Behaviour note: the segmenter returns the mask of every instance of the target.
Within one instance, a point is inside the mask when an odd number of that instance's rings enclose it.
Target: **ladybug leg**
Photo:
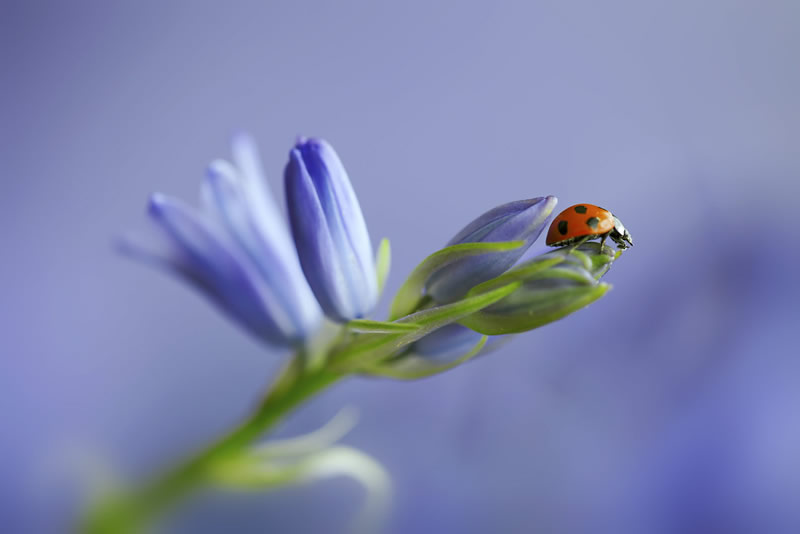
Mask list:
[[[600,252],[602,253],[605,241],[609,237],[610,233],[609,231],[602,236],[600,243]]]
[[[594,237],[590,235],[582,238],[578,240],[569,247],[569,252],[568,250],[567,254],[570,254],[575,250],[581,245],[589,240],[593,238]]]

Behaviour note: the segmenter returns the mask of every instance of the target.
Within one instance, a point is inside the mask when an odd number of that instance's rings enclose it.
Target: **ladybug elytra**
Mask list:
[[[606,239],[610,238],[621,250],[633,246],[632,238],[619,219],[606,209],[590,204],[576,204],[562,211],[551,223],[546,240],[547,245],[557,247],[600,238],[601,249]]]

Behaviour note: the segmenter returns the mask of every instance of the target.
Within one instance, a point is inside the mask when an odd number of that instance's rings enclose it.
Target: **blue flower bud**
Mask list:
[[[515,264],[539,236],[545,227],[548,219],[557,202],[556,196],[549,196],[511,202],[497,207],[485,213],[463,228],[446,246],[450,246],[463,243],[484,242],[523,241],[525,245],[506,252],[476,255],[452,263],[433,273],[426,282],[426,293],[433,297],[437,302],[446,303],[460,299],[474,286],[499,276]]]
[[[225,312],[258,337],[271,344],[282,346],[301,343],[316,330],[322,320],[322,313],[303,275],[288,229],[266,187],[255,147],[250,138],[240,134],[233,141],[234,165],[221,159],[211,164],[203,193],[209,212],[204,214],[177,200],[156,193],[150,200],[149,213],[167,236],[167,249],[161,253],[133,250],[138,257],[153,260],[177,274],[203,292]]]
[[[296,246],[305,276],[326,315],[335,321],[342,322],[364,317],[375,306],[378,296],[377,280],[373,252],[364,218],[357,199],[341,161],[331,146],[323,140],[301,138],[292,150],[284,174],[289,218]]]
[[[453,323],[445,326],[422,338],[412,345],[410,352],[429,361],[442,364],[452,362],[471,350],[480,340],[483,335],[461,325]]]
[[[363,374],[403,380],[414,380],[429,377],[449,370],[479,356],[495,350],[510,340],[514,336],[485,336],[458,324],[450,323],[421,338],[404,351],[389,359],[362,369]]]
[[[409,353],[435,364],[448,364],[461,358],[476,347],[483,335],[457,323],[451,323],[420,339],[411,346]],[[477,355],[482,355],[495,350],[510,340],[514,336],[490,336]]]

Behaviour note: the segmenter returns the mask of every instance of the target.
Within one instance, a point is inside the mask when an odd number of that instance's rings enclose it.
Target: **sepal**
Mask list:
[[[449,246],[430,255],[415,268],[398,291],[393,300],[390,311],[390,320],[394,320],[414,312],[419,306],[423,298],[423,290],[427,282],[434,274],[467,257],[488,254],[500,254],[517,249],[525,245],[525,241],[511,241],[507,242],[465,243]]]
[[[447,363],[434,363],[429,359],[413,353],[403,355],[395,360],[366,367],[362,372],[369,375],[400,380],[416,380],[436,375],[454,368],[470,360],[480,354],[489,338],[484,334],[475,345],[467,352],[455,360]]]
[[[365,334],[387,334],[413,332],[420,328],[420,325],[413,323],[388,322],[363,319],[347,322],[347,328],[352,332]]]
[[[460,320],[508,296],[520,287],[520,283],[517,282],[476,295],[468,297],[453,303],[422,310],[397,320],[401,324],[415,324],[419,326],[415,331],[395,334],[362,334],[360,338],[347,345],[346,349],[333,352],[330,360],[332,368],[340,372],[356,371],[389,357],[426,335],[446,325]]]
[[[311,483],[324,478],[347,476],[359,482],[365,490],[364,502],[351,524],[350,532],[366,533],[377,532],[386,517],[390,503],[392,490],[390,477],[381,464],[365,453],[352,447],[335,444],[355,425],[356,417],[352,411],[343,410],[322,428],[307,435],[258,445],[218,462],[209,471],[210,481],[218,486],[241,491],[260,491],[273,490],[291,485]]]
[[[385,238],[380,242],[376,256],[375,265],[376,263],[376,272],[378,295],[382,295],[385,285],[387,279],[389,274],[391,262],[391,251],[389,239]]]
[[[503,299],[459,321],[463,325],[482,334],[495,335],[518,333],[534,329],[562,318],[584,307],[602,297],[610,289],[610,285],[598,282],[619,254],[606,247],[602,249],[598,243],[588,243],[575,248],[566,247],[542,255],[511,270],[497,278],[475,287],[470,291],[479,293],[513,282],[520,284],[519,289]]]

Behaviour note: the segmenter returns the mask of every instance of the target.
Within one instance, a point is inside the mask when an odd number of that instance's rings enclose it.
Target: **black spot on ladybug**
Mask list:
[[[558,223],[558,230],[561,235],[566,235],[568,228],[568,224],[566,220],[563,220]]]
[[[596,229],[599,223],[599,219],[596,217],[589,217],[591,218],[587,219],[586,224],[594,230],[595,229]]]
[[[588,211],[587,210],[586,206],[580,205],[574,207],[574,211],[580,214],[584,214]]]

